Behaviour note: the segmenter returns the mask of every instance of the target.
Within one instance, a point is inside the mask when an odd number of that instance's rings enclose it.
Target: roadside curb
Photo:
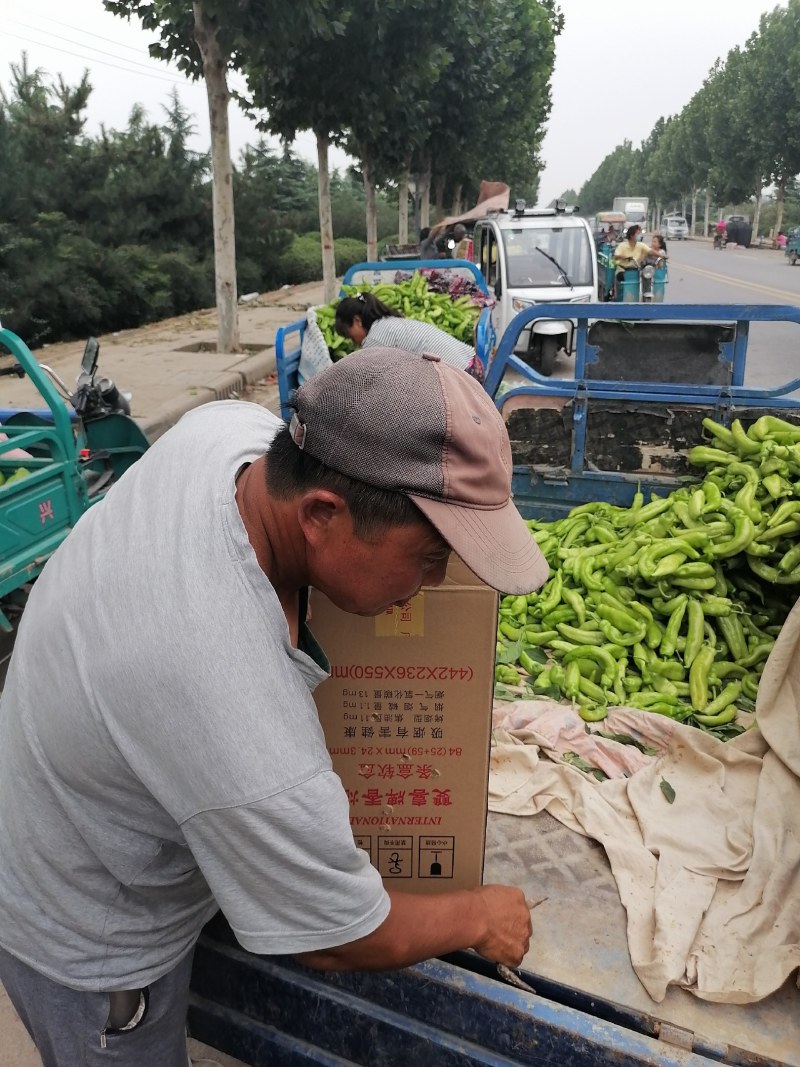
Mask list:
[[[187,412],[211,401],[227,399],[241,394],[245,389],[276,371],[275,349],[271,346],[262,352],[255,353],[239,363],[237,370],[225,371],[219,373],[205,384],[184,395],[175,397],[146,416],[135,420],[152,444],[156,440],[169,429]]]

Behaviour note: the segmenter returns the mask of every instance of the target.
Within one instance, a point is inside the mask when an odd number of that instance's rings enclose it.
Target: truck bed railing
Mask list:
[[[506,419],[514,455],[514,496],[523,514],[552,519],[589,498],[628,506],[638,485],[646,492],[668,492],[689,475],[688,449],[701,439],[703,416],[728,424],[737,415],[751,422],[766,410],[797,419],[800,409],[800,376],[769,389],[744,384],[750,323],[800,322],[800,308],[791,306],[605,304],[541,304],[519,313],[505,331],[486,377],[485,387]],[[513,352],[520,335],[534,320],[564,316],[567,312],[577,319],[574,378],[562,379],[544,377]],[[621,433],[610,425],[621,410],[625,412]],[[500,391],[506,377],[514,376],[509,388]]]

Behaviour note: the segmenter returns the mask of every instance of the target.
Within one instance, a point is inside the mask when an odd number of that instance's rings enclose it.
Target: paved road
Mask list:
[[[800,307],[800,266],[791,267],[786,256],[779,251],[730,247],[716,252],[709,240],[669,241],[669,278],[665,303],[670,304],[768,304]],[[746,384],[766,388],[775,388],[800,376],[800,324],[788,323],[754,324],[749,337]],[[574,364],[572,359],[560,355],[555,368],[555,377],[572,377]]]

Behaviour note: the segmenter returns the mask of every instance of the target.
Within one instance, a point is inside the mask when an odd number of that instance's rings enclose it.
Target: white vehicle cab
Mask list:
[[[677,213],[670,213],[662,217],[661,228],[661,233],[667,239],[674,239],[683,240],[688,238],[689,234],[689,228],[687,220],[684,215]]]
[[[517,201],[513,210],[493,212],[476,222],[473,235],[475,261],[498,301],[493,314],[493,322],[499,338],[517,313],[539,303],[564,302],[578,303],[598,301],[598,280],[594,241],[589,224],[558,200],[555,207],[528,209],[523,201]],[[572,354],[574,348],[575,322],[568,320],[538,320],[526,335],[526,358],[535,369],[546,375],[551,374],[559,350]]]

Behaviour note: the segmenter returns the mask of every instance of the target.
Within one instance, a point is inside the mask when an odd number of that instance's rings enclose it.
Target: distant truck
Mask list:
[[[643,232],[647,226],[649,199],[648,197],[619,196],[614,198],[612,210],[621,212],[625,214],[628,226],[636,224],[641,225]]]

